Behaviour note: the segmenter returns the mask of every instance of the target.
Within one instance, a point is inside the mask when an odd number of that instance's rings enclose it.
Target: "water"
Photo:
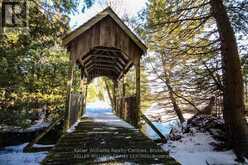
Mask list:
[[[177,125],[178,125],[178,121],[176,120],[172,120],[168,122],[152,122],[159,130],[165,137],[170,134],[171,129]],[[153,130],[149,125],[145,123],[142,127],[142,129],[141,129],[143,133],[151,139],[154,140],[160,139],[160,138]]]

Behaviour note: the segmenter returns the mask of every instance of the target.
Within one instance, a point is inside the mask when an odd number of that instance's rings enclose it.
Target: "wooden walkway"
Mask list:
[[[42,164],[47,165],[60,165],[67,164],[65,165],[76,164],[90,164],[88,165],[98,164],[164,164],[168,165],[173,164],[179,164],[164,151],[155,143],[144,135],[138,130],[134,128],[130,127],[123,127],[117,122],[125,122],[123,121],[114,121],[118,124],[111,125],[105,122],[97,121],[93,118],[83,117],[80,123],[76,127],[74,132],[68,133],[61,137],[61,138],[54,148],[49,153],[47,157],[43,160]]]

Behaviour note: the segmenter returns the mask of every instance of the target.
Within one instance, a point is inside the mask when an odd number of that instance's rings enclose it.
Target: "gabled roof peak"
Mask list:
[[[107,16],[110,16],[118,25],[129,37],[139,48],[143,50],[143,52],[146,52],[147,48],[146,46],[127,26],[118,16],[112,9],[111,7],[107,7],[102,11],[89,20],[85,23],[73,31],[66,35],[63,39],[63,45],[65,46],[67,45],[81,34],[83,33],[92,27],[97,23]]]

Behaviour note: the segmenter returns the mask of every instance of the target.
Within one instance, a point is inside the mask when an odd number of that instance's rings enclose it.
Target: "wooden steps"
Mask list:
[[[144,135],[138,130],[133,128],[125,128],[118,126],[110,126],[105,124],[107,123],[95,122],[87,118],[83,118],[76,128],[74,132],[65,134],[58,142],[55,147],[51,150],[46,158],[42,162],[42,164],[47,165],[56,165],[87,164],[91,165],[98,164],[123,164],[127,163],[136,164],[158,164],[175,165],[179,164],[164,151],[155,143]]]

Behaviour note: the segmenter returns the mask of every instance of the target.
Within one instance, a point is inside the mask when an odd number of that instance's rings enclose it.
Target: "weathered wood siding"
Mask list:
[[[76,60],[80,59],[93,49],[96,47],[103,47],[119,49],[126,55],[128,56],[131,61],[135,64],[136,64],[143,52],[142,51],[129,37],[118,25],[110,16],[106,16],[106,17],[97,23],[91,28],[74,39],[70,44],[70,50]]]

